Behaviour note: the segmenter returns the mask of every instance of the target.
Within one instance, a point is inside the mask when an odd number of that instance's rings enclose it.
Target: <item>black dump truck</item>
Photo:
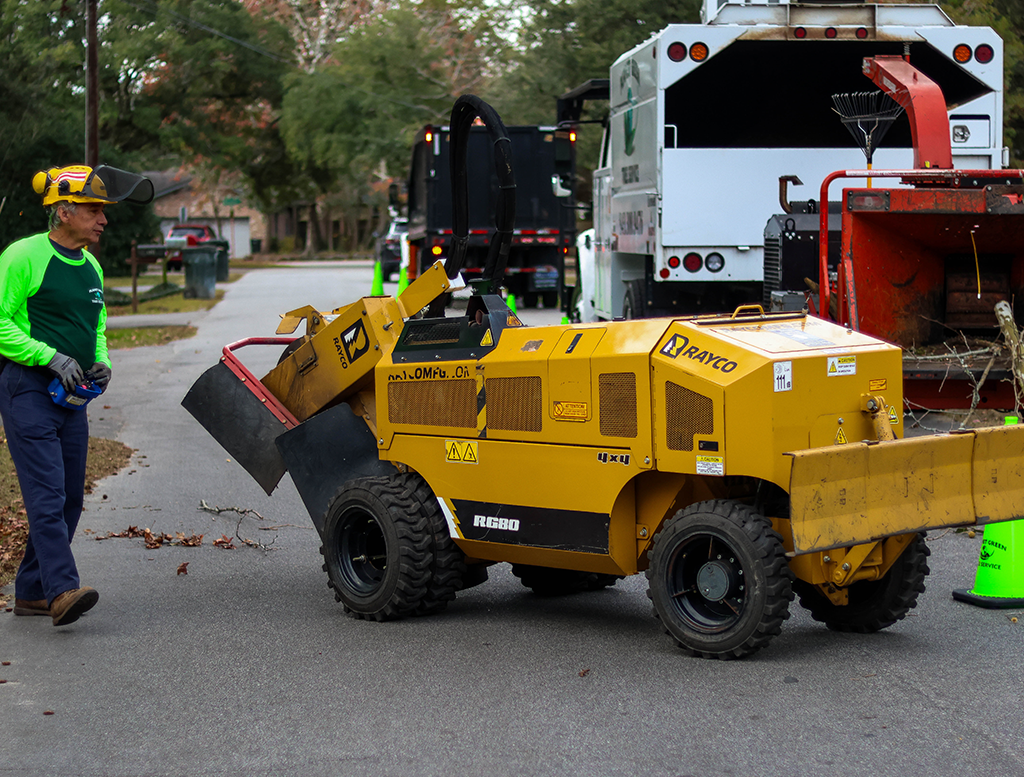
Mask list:
[[[550,127],[507,126],[515,167],[516,189],[515,230],[506,272],[506,288],[523,307],[557,308],[564,289],[566,255],[575,244],[575,201],[570,187],[575,178],[575,133]],[[451,243],[453,220],[449,163],[449,127],[425,126],[417,135],[413,150],[408,189],[408,238],[418,272],[447,257]],[[469,178],[469,249],[462,275],[468,281],[481,275],[494,231],[494,215],[498,192],[497,176],[493,173],[478,172]],[[493,171],[493,150],[484,127],[472,127],[468,148],[468,170]]]

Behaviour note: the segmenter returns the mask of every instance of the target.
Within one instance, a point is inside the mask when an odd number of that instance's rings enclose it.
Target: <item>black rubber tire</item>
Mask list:
[[[881,580],[856,582],[849,587],[849,605],[836,605],[815,586],[799,580],[794,583],[794,591],[798,594],[800,605],[809,610],[813,619],[823,623],[832,631],[860,633],[873,633],[889,627],[905,617],[909,610],[916,607],[918,596],[925,591],[924,581],[930,571],[927,562],[930,552],[923,533],[916,536]]]
[[[557,291],[542,292],[542,300],[544,308],[550,310],[556,309],[558,307],[559,299]]]
[[[584,572],[580,571],[549,568],[518,564],[513,564],[512,569],[513,575],[520,579],[521,583],[539,596],[550,597],[568,595],[589,591],[595,591],[614,585],[622,576]]]
[[[538,302],[540,298],[540,294],[537,292],[524,292],[521,297],[523,309],[534,309],[538,307]]]
[[[629,281],[626,285],[626,291],[624,296],[622,317],[627,320],[641,319],[645,317],[645,312],[644,297],[641,286],[641,282],[637,281]]]
[[[429,592],[431,583],[432,539],[427,520],[405,483],[399,482],[399,475],[352,480],[342,487],[331,501],[326,513],[321,551],[325,561],[323,565],[336,598],[353,617],[379,621],[392,620],[414,613],[421,605]]]
[[[646,573],[656,616],[682,649],[697,657],[726,659],[741,658],[767,646],[789,616],[793,576],[785,556],[781,538],[772,528],[769,520],[749,506],[726,500],[715,500],[694,504],[676,513],[656,534],[649,554],[650,566]]]
[[[406,490],[406,495],[418,505],[418,512],[424,517],[430,540],[430,555],[429,576],[426,594],[414,610],[413,615],[427,615],[443,611],[450,601],[454,600],[458,591],[463,589],[467,570],[464,554],[455,544],[451,537],[448,526],[436,497],[424,479],[416,472],[396,475],[395,482]]]

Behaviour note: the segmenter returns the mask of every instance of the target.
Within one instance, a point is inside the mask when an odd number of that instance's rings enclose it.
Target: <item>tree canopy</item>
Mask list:
[[[381,200],[380,180],[405,177],[412,137],[423,124],[444,122],[457,95],[474,92],[496,106],[507,124],[553,123],[556,96],[588,79],[606,77],[613,59],[670,22],[698,22],[701,0],[402,0],[99,0],[100,144],[102,161],[141,170],[183,165],[209,180],[228,175],[252,202],[267,213],[299,200],[329,208],[357,208]],[[84,15],[87,0],[1,0],[0,7],[0,129],[6,142],[0,158],[0,176],[7,182],[0,217],[0,245],[43,226],[43,214],[28,183],[36,169],[82,160],[85,72]],[[950,0],[941,6],[957,23],[991,25],[1005,40],[1005,143],[1012,148],[1011,164],[1024,166],[1024,0]],[[109,230],[112,240],[151,239],[154,220],[131,216],[121,228]],[[596,156],[597,132],[583,132],[579,152],[584,164]]]

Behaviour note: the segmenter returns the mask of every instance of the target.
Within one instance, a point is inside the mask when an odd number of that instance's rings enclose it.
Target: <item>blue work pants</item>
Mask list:
[[[15,584],[15,597],[30,601],[46,599],[50,603],[63,592],[80,587],[79,576],[70,545],[82,512],[88,441],[88,420],[86,409],[72,410],[56,405],[47,391],[53,377],[46,368],[28,367],[8,361],[0,374],[0,411],[8,448],[17,471],[29,524],[29,536],[24,558],[18,571]]]

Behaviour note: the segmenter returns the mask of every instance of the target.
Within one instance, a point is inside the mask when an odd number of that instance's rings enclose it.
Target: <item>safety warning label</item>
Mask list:
[[[704,456],[698,455],[696,458],[696,474],[722,476],[724,475],[724,457],[716,456]]]
[[[839,445],[843,445],[848,443],[848,439],[842,427],[839,427],[834,439],[834,444]]]
[[[856,375],[856,356],[852,355],[846,355],[844,356],[832,356],[828,357],[827,365],[827,375],[830,377]]]
[[[478,443],[473,441],[445,440],[446,462],[452,462],[478,464]]]

